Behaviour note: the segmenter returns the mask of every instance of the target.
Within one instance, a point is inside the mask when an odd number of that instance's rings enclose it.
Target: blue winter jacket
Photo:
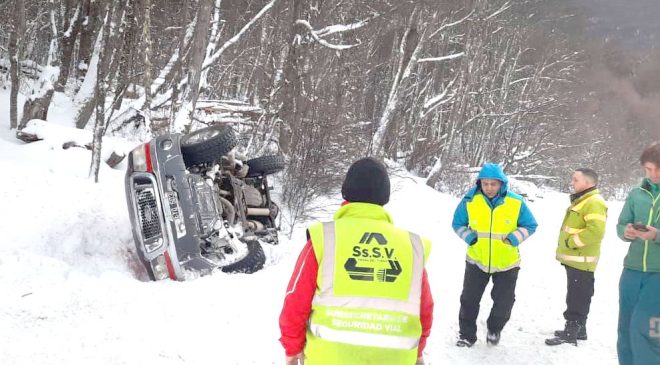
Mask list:
[[[508,190],[508,179],[499,165],[491,163],[485,163],[478,176],[475,186],[467,192],[457,207],[454,214],[452,226],[456,233],[461,236],[459,231],[464,232],[464,227],[469,227],[469,218],[466,204],[471,201],[478,194],[484,195],[492,210],[502,204],[506,196],[522,201],[517,224],[518,228],[524,228],[528,231],[530,236],[534,233],[538,225],[532,213],[521,196]],[[481,190],[481,179],[495,179],[502,182],[500,190],[496,196],[491,199],[485,196]],[[469,245],[473,244],[477,241],[477,237],[475,233],[471,231],[464,237],[464,241]],[[506,236],[513,246],[517,246],[522,242],[512,233]]]

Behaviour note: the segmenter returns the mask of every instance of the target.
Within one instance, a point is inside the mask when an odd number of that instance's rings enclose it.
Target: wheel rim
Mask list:
[[[231,253],[224,253],[221,258],[212,260],[215,265],[220,268],[232,265],[242,260],[249,255],[250,251],[246,243],[242,242],[237,239],[230,239],[227,246],[229,246],[233,252]]]
[[[204,129],[196,131],[188,135],[186,139],[183,142],[183,144],[188,145],[196,144],[202,142],[209,140],[214,137],[220,133],[219,129],[211,128],[209,129]]]

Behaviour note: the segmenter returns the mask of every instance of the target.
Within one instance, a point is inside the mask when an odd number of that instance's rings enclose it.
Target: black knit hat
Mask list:
[[[356,161],[349,168],[342,186],[342,198],[351,202],[362,202],[380,205],[384,205],[389,201],[390,191],[390,180],[385,166],[379,161],[371,157],[367,157]]]

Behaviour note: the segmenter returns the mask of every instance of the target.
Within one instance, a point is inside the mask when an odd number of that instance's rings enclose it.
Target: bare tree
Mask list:
[[[89,70],[86,74],[80,89],[76,95],[74,100],[79,107],[76,117],[75,123],[77,128],[85,128],[93,114],[100,98],[105,98],[107,89],[103,86],[104,94],[98,94],[97,83],[102,82],[107,83],[115,78],[118,70],[121,58],[118,54],[121,49],[121,35],[128,24],[124,21],[132,4],[132,0],[113,0],[109,12],[105,16],[102,27],[109,26],[109,34],[105,34],[106,40],[102,37],[102,32],[98,32],[90,62]],[[97,78],[99,73],[99,68],[104,69],[100,72],[109,80],[100,80]],[[122,5],[119,11],[114,3],[118,1]],[[105,121],[101,121],[102,125]]]
[[[38,119],[47,120],[47,115],[54,90],[54,88],[59,76],[59,41],[57,23],[57,17],[59,4],[56,4],[55,0],[49,0],[49,28],[51,32],[49,49],[48,52],[47,66],[42,73],[37,85],[33,88],[24,105],[22,118],[18,128],[19,131],[24,128],[29,120],[34,119]]]
[[[111,44],[114,37],[116,37],[118,20],[123,16],[116,15],[123,12],[118,9],[127,9],[129,0],[112,0],[110,3],[106,4],[104,22],[99,35],[99,62],[96,69],[95,96],[95,121],[93,131],[92,154],[90,169],[90,176],[94,176],[94,181],[98,182],[99,173],[102,148],[102,138],[104,133],[106,122],[106,93],[109,89],[108,84],[108,78],[110,71],[110,67],[115,49]]]
[[[83,0],[65,0],[63,4],[63,25],[60,29],[61,33],[60,36],[62,48],[60,56],[61,58],[59,63],[61,68],[55,90],[59,92],[63,91],[69,76],[71,68],[73,54],[76,40],[81,29],[84,20],[83,13]]]
[[[25,27],[25,12],[23,0],[14,0],[14,18],[8,47],[10,60],[11,74],[10,112],[10,129],[16,129],[18,125],[18,111],[17,100],[20,87],[20,80],[21,68],[19,59],[20,51],[20,44],[24,27]]]
[[[87,71],[91,66],[91,62],[95,49],[94,47],[96,40],[99,28],[102,24],[102,16],[101,1],[97,0],[82,0],[81,17],[84,20],[81,26],[79,43],[78,44],[78,54],[76,58],[78,62],[75,69],[78,80],[83,83],[87,75]]]
[[[142,28],[142,42],[143,62],[144,60],[142,83],[144,90],[145,105],[144,112],[147,118],[150,119],[151,115],[151,89],[152,75],[151,73],[152,65],[151,61],[153,44],[151,37],[151,0],[142,0],[143,27]]]

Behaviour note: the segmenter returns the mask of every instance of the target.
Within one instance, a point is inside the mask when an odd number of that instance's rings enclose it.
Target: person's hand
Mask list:
[[[623,233],[624,238],[631,240],[633,240],[639,238],[639,234],[643,232],[641,232],[633,228],[633,225],[629,223],[626,226]]]
[[[286,360],[285,365],[304,365],[304,354],[305,353],[301,352],[293,356],[286,356]]]
[[[416,361],[415,365],[425,365],[425,363],[423,357],[424,356],[419,356]]]
[[[655,227],[647,225],[647,231],[637,231],[636,229],[637,235],[637,237],[643,240],[647,240],[654,241],[657,239],[658,230]]]

